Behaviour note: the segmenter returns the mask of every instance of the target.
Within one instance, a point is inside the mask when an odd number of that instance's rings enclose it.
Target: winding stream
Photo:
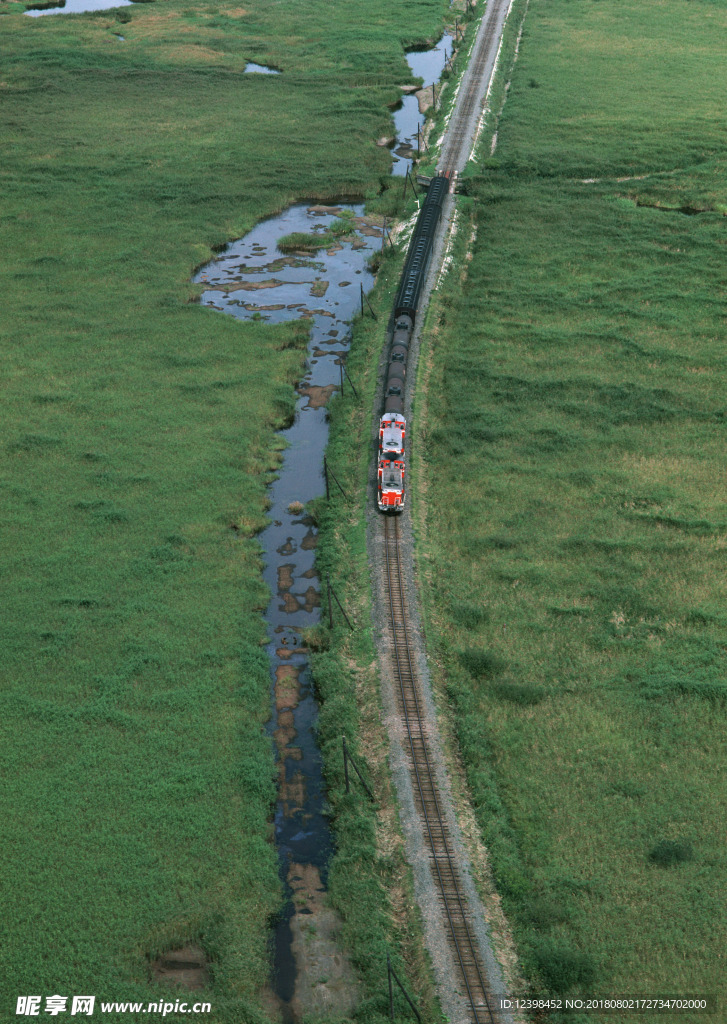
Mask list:
[[[424,122],[424,115],[420,113],[418,95],[410,93],[404,96],[393,113],[396,132],[396,140],[394,144],[392,174],[403,177],[411,167],[413,155],[417,148],[417,130]],[[423,78],[423,90],[438,82],[445,67],[447,57],[452,55],[453,37],[449,34],[444,34],[432,49],[420,51],[410,51],[405,55],[413,76]]]
[[[381,245],[381,230],[363,216],[363,205],[324,207],[299,204],[262,223],[199,271],[194,280],[207,284],[202,303],[241,319],[262,318],[274,323],[306,317],[311,323],[307,371],[298,387],[299,396],[293,425],[280,433],[287,443],[279,473],[269,492],[272,522],[259,536],[264,552],[264,577],[273,595],[267,609],[271,674],[271,718],[267,729],[277,748],[279,788],[275,817],[275,838],[279,853],[281,877],[286,887],[286,905],[276,928],[273,985],[284,1020],[294,1020],[311,1007],[299,969],[303,959],[325,965],[325,984],[317,984],[317,1003],[326,1004],[326,988],[352,986],[345,972],[338,978],[331,962],[338,958],[334,936],[325,933],[336,928],[322,904],[332,846],[320,752],[316,743],[317,705],[301,629],[318,623],[320,616],[320,586],[314,564],[317,535],[312,521],[302,513],[304,503],[324,493],[323,456],[328,438],[326,403],[340,385],[341,362],[349,348],[350,321],[360,305],[361,286],[367,293],[375,282],[366,262]],[[275,243],[290,232],[323,233],[343,211],[352,211],[355,230],[350,237],[314,254],[283,254]],[[311,953],[314,931],[316,947]]]

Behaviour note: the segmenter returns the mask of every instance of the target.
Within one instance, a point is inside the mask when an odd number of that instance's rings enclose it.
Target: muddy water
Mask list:
[[[338,920],[325,905],[324,893],[332,841],[326,814],[326,796],[320,753],[316,744],[317,705],[301,630],[320,621],[320,584],[315,572],[316,528],[302,512],[302,505],[324,492],[323,457],[328,437],[325,404],[340,385],[341,362],[348,350],[350,321],[360,305],[360,285],[368,292],[374,280],[365,263],[381,243],[380,231],[363,220],[363,206],[311,207],[296,205],[277,217],[261,223],[243,239],[230,245],[215,261],[202,269],[194,280],[208,283],[201,302],[241,319],[262,318],[271,322],[305,318],[311,323],[308,369],[298,388],[299,396],[294,424],[281,434],[288,444],[279,475],[270,490],[272,522],[259,537],[264,550],[264,575],[273,595],[267,610],[271,672],[271,718],[268,729],[278,751],[279,788],[274,829],[288,901],[275,933],[273,986],[283,1021],[295,1021],[305,1013],[337,1012],[347,1014],[355,986],[336,939]],[[355,213],[355,235],[313,255],[285,255],[276,248],[277,239],[292,232],[324,232],[345,208]]]
[[[417,128],[423,124],[425,118],[420,113],[417,95],[410,94],[403,97],[400,105],[393,113],[396,130],[396,138],[392,174],[403,177],[412,164],[412,153],[417,149]],[[439,81],[445,66],[446,58],[452,54],[453,44],[453,37],[446,33],[432,49],[423,51],[414,51],[407,53],[406,58],[413,75],[424,79],[422,88],[426,88]]]

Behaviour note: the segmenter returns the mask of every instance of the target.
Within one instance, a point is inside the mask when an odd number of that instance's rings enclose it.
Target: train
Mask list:
[[[450,187],[449,175],[441,174],[432,178],[415,224],[396,296],[393,312],[390,349],[385,380],[383,414],[380,419],[377,474],[378,486],[377,503],[380,511],[399,512],[404,510],[406,493],[405,484],[406,473],[405,452],[406,423],[404,409],[408,355],[421,296],[445,199]]]

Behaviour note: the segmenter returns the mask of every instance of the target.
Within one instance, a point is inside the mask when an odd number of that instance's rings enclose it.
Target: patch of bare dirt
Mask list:
[[[279,800],[282,807],[283,814],[286,818],[296,814],[302,813],[306,802],[307,786],[305,773],[296,770],[289,778],[285,762],[281,761],[279,767]]]
[[[276,685],[275,689],[276,707],[279,711],[293,709],[298,705],[300,698],[299,670],[295,666],[286,664],[276,667]]]
[[[372,237],[382,237],[383,218],[379,218],[380,223],[367,222],[362,217],[357,224],[358,230],[362,235]]]
[[[309,586],[306,590],[304,594],[297,596],[289,592],[285,592],[280,595],[283,600],[283,607],[287,614],[293,614],[298,611],[303,610],[310,613],[315,608],[320,606],[320,596],[317,590],[313,586]]]
[[[151,964],[152,975],[155,980],[176,985],[182,988],[193,990],[202,989],[208,986],[210,982],[207,957],[203,950],[198,946],[191,944],[182,948],[168,951]]]
[[[434,90],[432,86],[419,90],[416,94],[420,114],[425,114],[428,109],[434,104]]]
[[[326,894],[317,868],[312,865],[300,865],[292,863],[288,876],[296,911],[291,920],[292,948],[297,964],[306,963],[306,970],[297,974],[294,995],[290,1005],[299,1020],[310,1015],[336,1020],[350,1015],[356,1006],[358,995],[356,980],[347,958],[342,952],[343,944],[340,936],[341,922],[337,914],[328,906]]]
[[[304,306],[300,308],[300,316],[303,318],[308,318],[316,315],[325,316],[333,319],[336,315],[331,311],[320,309],[309,309]],[[292,309],[296,307],[288,307]]]
[[[283,600],[282,608],[288,615],[293,614],[301,609],[302,606],[299,600],[289,592],[285,592],[282,596]]]
[[[317,535],[311,526],[300,545],[303,550],[311,550],[316,548],[318,539]]]
[[[288,590],[293,586],[293,570],[295,567],[293,563],[287,563],[279,566],[277,571],[278,581],[278,593]]]
[[[304,385],[297,388],[300,394],[308,397],[308,403],[305,409],[317,409],[325,407],[328,403],[332,394],[338,390],[338,385],[332,385],[320,386],[312,385]]]
[[[293,894],[294,911],[290,923],[292,935],[292,950],[297,969],[293,996],[289,1003],[283,1003],[269,987],[263,993],[263,1002],[272,1020],[298,1021],[312,1019],[336,1022],[349,1019],[359,1000],[358,984],[347,957],[342,951],[341,920],[328,904],[327,896],[316,866],[291,863],[287,879]]]
[[[281,761],[287,758],[292,758],[296,760],[302,760],[302,751],[297,747],[291,745],[296,737],[296,731],[294,721],[294,716],[291,710],[279,711],[278,718],[278,726],[273,734],[274,740],[279,752]]]
[[[330,215],[339,216],[343,209],[339,206],[313,205],[315,206],[308,207],[308,212],[315,215]]]
[[[210,286],[210,290],[223,292],[227,294],[233,293],[237,291],[253,291],[276,288],[286,283],[275,278],[260,281],[253,281],[237,280],[227,281],[223,283],[216,283]]]
[[[313,586],[309,586],[304,595],[304,602],[303,606],[306,612],[312,612],[313,609],[320,606],[320,596],[317,590]]]

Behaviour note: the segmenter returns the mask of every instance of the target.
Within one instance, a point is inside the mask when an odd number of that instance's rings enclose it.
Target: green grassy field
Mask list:
[[[279,459],[273,430],[290,416],[304,337],[298,329],[242,324],[191,303],[190,273],[218,246],[299,197],[325,198],[376,191],[390,157],[372,143],[389,129],[388,104],[409,77],[401,46],[436,34],[443,8],[439,0],[396,6],[371,4],[365,26],[352,3],[250,3],[242,8],[174,0],[85,16],[26,18],[11,4],[1,16],[0,124],[5,146],[0,168],[3,395],[0,489],[2,493],[3,813],[0,829],[3,868],[1,1006],[12,1016],[18,995],[93,993],[103,1000],[154,1000],[164,990],[150,980],[150,959],[180,943],[200,941],[212,963],[213,1020],[259,1020],[258,992],[267,975],[267,922],[278,906],[277,862],[267,820],[273,795],[271,749],[260,730],[268,712],[269,671],[261,644],[265,603],[255,531],[264,523],[265,487]],[[281,76],[241,75],[250,59],[282,68]]]
[[[429,387],[416,434],[425,450],[425,479],[418,481],[420,560],[432,649],[442,665],[440,685],[465,757],[472,796],[528,976],[536,991],[558,993],[725,995],[725,747],[725,566],[727,515],[724,456],[727,415],[723,309],[727,138],[723,126],[725,4],[644,0],[614,4],[532,0],[493,159],[486,141],[463,204],[477,231],[471,263],[450,274],[430,318]],[[460,262],[471,233],[465,224],[458,241]]]

